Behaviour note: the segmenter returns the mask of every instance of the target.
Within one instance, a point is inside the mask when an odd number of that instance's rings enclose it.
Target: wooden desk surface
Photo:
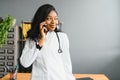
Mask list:
[[[74,74],[75,78],[80,78],[89,77],[93,79],[94,80],[110,80],[103,74]],[[30,78],[31,74],[29,73],[17,73],[17,80],[30,80]],[[3,78],[0,79],[1,80],[9,80],[10,76],[10,74],[5,75]]]

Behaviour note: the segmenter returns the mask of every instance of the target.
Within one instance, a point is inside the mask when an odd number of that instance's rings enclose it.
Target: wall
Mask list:
[[[37,8],[41,5],[45,3],[50,3],[54,5],[58,11],[60,20],[64,23],[63,24],[62,29],[68,34],[70,42],[71,60],[72,58],[73,68],[73,73],[102,73],[109,77],[110,79],[111,80],[120,80],[120,78],[118,74],[120,74],[120,69],[119,71],[120,63],[120,22],[119,24],[120,18],[120,1],[118,0],[70,0],[72,1],[66,0],[1,0],[0,3],[0,16],[4,17],[9,14],[14,15],[14,16],[17,20],[17,25],[19,25],[22,20],[27,21],[31,20]]]

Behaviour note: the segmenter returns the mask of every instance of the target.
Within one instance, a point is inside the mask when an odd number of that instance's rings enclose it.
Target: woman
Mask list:
[[[58,16],[57,12],[53,6],[49,4],[44,4],[38,9],[33,19],[32,23],[31,28],[28,32],[28,34],[24,49],[23,48],[22,54],[20,60],[21,64],[25,67],[29,67],[32,63],[32,73],[31,80],[74,80],[74,78],[72,74],[72,68],[70,56],[69,51],[69,43],[68,38],[66,34],[57,30],[57,26],[59,25]]]

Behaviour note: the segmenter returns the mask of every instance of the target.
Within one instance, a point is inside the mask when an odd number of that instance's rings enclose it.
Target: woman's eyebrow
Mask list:
[[[48,17],[53,17],[53,16],[48,15]],[[54,16],[54,17],[58,17],[59,16]]]

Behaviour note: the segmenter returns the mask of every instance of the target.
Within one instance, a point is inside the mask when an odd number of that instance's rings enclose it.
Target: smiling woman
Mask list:
[[[32,21],[31,28],[27,33],[27,37],[24,48],[21,55],[20,60],[21,64],[25,67],[28,67],[32,65],[32,71],[31,80],[67,80],[75,80],[75,79],[72,73],[72,67],[70,55],[69,50],[69,41],[66,33],[64,33],[57,29],[58,24],[59,26],[58,14],[56,10],[53,6],[49,4],[45,4],[45,5],[40,6],[35,14],[35,15]]]

